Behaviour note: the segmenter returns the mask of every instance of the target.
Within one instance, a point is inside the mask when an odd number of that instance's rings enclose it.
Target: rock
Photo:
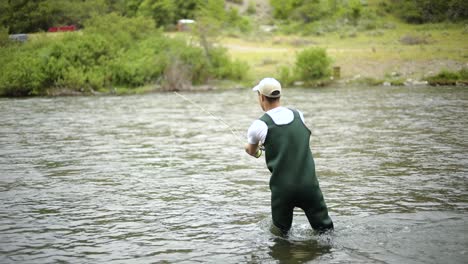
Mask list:
[[[428,82],[426,81],[413,81],[413,85],[417,86],[421,86],[428,85]]]
[[[386,80],[383,84],[383,86],[391,86],[391,83],[387,81]]]
[[[428,82],[426,81],[422,81],[414,80],[410,78],[408,79],[404,82],[405,87],[406,86],[419,86],[428,85]]]

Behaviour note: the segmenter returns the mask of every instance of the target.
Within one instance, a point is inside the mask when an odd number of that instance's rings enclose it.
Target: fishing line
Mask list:
[[[211,116],[215,119],[219,121],[228,128],[229,128],[233,136],[243,144],[245,143],[243,142],[245,141],[241,140],[240,135],[238,131],[232,127],[226,122],[221,118],[216,116],[204,108],[200,105],[186,97],[179,93],[175,91],[174,92],[174,93],[186,101],[190,102],[192,104],[197,107]]]

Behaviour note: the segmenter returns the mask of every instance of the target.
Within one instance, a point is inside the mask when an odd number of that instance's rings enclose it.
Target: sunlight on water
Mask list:
[[[335,233],[318,236],[312,231],[302,211],[295,211],[293,227],[288,238],[277,237],[271,231],[268,173],[263,159],[253,159],[246,155],[236,136],[216,119],[172,93],[121,97],[87,97],[0,99],[1,124],[0,129],[0,263],[101,262],[111,263],[198,262],[223,263],[348,263],[464,263],[467,257],[468,167],[468,121],[467,117],[468,93],[466,88],[360,88],[286,89],[283,104],[301,109],[312,132],[311,143],[321,187],[336,227]],[[247,90],[184,94],[203,108],[221,118],[244,137],[249,124],[262,114],[253,93]]]

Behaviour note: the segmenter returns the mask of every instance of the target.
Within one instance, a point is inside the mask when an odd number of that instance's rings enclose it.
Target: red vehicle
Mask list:
[[[68,26],[52,27],[51,26],[48,30],[48,32],[67,32],[76,31],[77,29],[75,25],[70,25]]]

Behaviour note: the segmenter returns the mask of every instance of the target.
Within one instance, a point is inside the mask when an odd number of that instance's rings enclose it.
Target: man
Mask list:
[[[245,147],[246,153],[258,158],[261,154],[260,146],[264,145],[266,162],[271,175],[270,182],[272,217],[274,225],[281,230],[283,234],[287,234],[292,225],[293,209],[298,207],[304,210],[310,224],[315,231],[322,232],[333,229],[333,223],[330,217],[315,174],[315,165],[309,145],[310,131],[305,125],[302,113],[298,111],[280,106],[281,84],[273,78],[265,78],[252,90],[258,93],[259,104],[265,113],[259,120],[255,120],[248,130],[248,143]]]

